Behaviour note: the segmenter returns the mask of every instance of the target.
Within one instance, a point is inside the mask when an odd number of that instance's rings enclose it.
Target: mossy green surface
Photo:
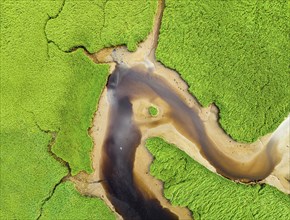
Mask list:
[[[193,213],[194,219],[257,219],[262,220],[275,219],[286,220],[290,218],[290,197],[276,189],[268,185],[247,185],[236,183],[215,174],[210,171],[195,161],[182,151],[175,146],[166,142],[160,138],[151,138],[146,141],[146,145],[149,150],[154,156],[154,160],[150,167],[150,174],[164,182],[164,195],[174,205],[188,207]]]
[[[113,213],[106,205],[102,200],[98,198],[88,197],[83,196],[78,193],[74,186],[72,182],[66,182],[59,185],[56,189],[53,196],[43,207],[43,211],[40,219],[47,220],[65,220],[63,219],[72,220],[72,219],[79,220],[87,219],[96,220],[112,220],[117,219]]]
[[[148,109],[149,114],[154,117],[158,115],[158,108],[157,108],[154,106],[150,106]]]
[[[79,45],[85,46],[89,52],[95,52],[105,47],[109,47],[117,45],[127,45],[128,49],[131,51],[135,50],[138,42],[142,41],[149,33],[152,29],[152,27],[157,5],[157,0],[124,0],[126,1],[104,0],[82,1],[66,0],[62,11],[57,18],[49,21],[47,25],[47,35],[48,39],[53,40],[62,50],[67,51]]]
[[[68,168],[56,160],[51,155],[50,150],[69,164],[73,175],[82,170],[90,173],[91,169],[90,153],[92,148],[92,141],[88,134],[88,130],[91,125],[92,119],[101,91],[105,85],[108,74],[108,66],[94,63],[86,57],[82,49],[68,53],[61,50],[60,46],[47,37],[54,33],[48,31],[48,24],[57,19],[65,8],[64,1],[1,1],[1,132],[0,136],[1,146],[1,202],[0,219],[36,219],[39,215],[43,201],[48,198],[53,188],[68,172]],[[87,7],[83,4],[72,7],[68,14],[72,14],[74,9],[79,11],[75,18],[74,23],[80,22],[79,15],[86,14]],[[135,34],[133,39],[127,39],[132,28],[121,38],[123,43],[129,42],[132,46],[136,39],[140,40],[141,36]],[[72,39],[79,39],[80,37],[75,30],[69,33],[64,32],[61,34],[67,35]],[[119,35],[112,35],[112,44],[120,42]],[[52,133],[56,133],[56,138],[52,144]],[[93,17],[91,13],[90,17],[86,17],[86,22]],[[143,20],[148,24],[151,17]],[[55,28],[55,37],[59,34]],[[133,20],[127,19],[128,25]],[[103,41],[99,46],[106,46]],[[145,26],[147,31],[152,27]],[[103,19],[97,19],[102,24]],[[120,9],[120,13],[126,14]],[[80,26],[77,31],[81,31]],[[83,46],[87,46],[84,42]]]
[[[213,102],[220,108],[220,122],[222,126],[235,140],[248,142],[255,140],[276,128],[290,112],[290,94],[289,85],[290,81],[289,68],[289,40],[288,36],[289,24],[289,11],[288,2],[284,0],[278,0],[272,1],[268,0],[220,1],[194,1],[186,0],[182,1],[166,0],[156,54],[158,60],[168,67],[176,70],[189,85],[189,91],[196,96],[202,105],[206,106]]]

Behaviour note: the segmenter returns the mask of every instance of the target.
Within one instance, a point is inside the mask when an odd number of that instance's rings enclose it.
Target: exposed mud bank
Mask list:
[[[277,188],[286,193],[290,194],[289,178],[290,169],[289,164],[290,159],[289,140],[289,118],[284,121],[284,125],[278,128],[276,132],[261,138],[256,142],[251,144],[243,144],[233,141],[220,127],[218,120],[218,109],[213,105],[207,108],[201,108],[196,99],[187,92],[188,86],[180,77],[178,73],[165,67],[155,59],[155,51],[158,41],[158,35],[164,4],[160,0],[155,22],[154,29],[144,42],[140,43],[136,52],[132,53],[128,52],[127,48],[123,46],[111,48],[106,48],[95,54],[87,54],[95,63],[109,63],[111,66],[111,73],[114,71],[116,63],[123,63],[129,68],[133,67],[136,72],[148,72],[155,77],[162,78],[171,89],[184,103],[189,108],[197,114],[200,119],[203,126],[204,132],[210,139],[216,150],[235,164],[239,164],[244,173],[246,164],[250,171],[254,166],[256,171],[251,171],[255,176],[257,174],[257,166],[261,168],[264,161],[269,155],[273,155],[266,163],[268,164],[264,170],[264,174],[252,179],[253,175],[239,175],[232,178],[238,181],[246,181],[257,180],[261,183],[267,183]],[[168,209],[181,219],[187,219],[191,217],[190,213],[186,208],[176,207],[172,206],[163,196],[162,183],[152,177],[149,173],[149,166],[152,160],[152,157],[144,146],[145,141],[148,137],[159,136],[174,144],[184,151],[190,156],[213,172],[217,172],[218,170],[200,149],[197,142],[192,138],[190,133],[185,132],[183,127],[181,128],[168,117],[168,104],[160,98],[139,97],[131,100],[133,120],[140,132],[141,138],[134,154],[133,175],[133,180],[145,193],[146,198],[155,198],[160,202],[161,206]],[[99,107],[94,119],[93,126],[90,133],[94,140],[94,149],[92,154],[94,174],[89,176],[84,177],[86,183],[82,180],[78,184],[81,191],[88,195],[94,195],[102,197],[110,207],[114,210],[113,206],[106,196],[105,190],[101,183],[103,180],[100,175],[102,156],[102,152],[107,134],[107,126],[109,123],[110,104],[107,98],[109,91],[105,88],[99,103]],[[152,104],[158,107],[159,113],[157,117],[151,117],[148,113],[147,108]],[[223,175],[227,176],[224,172],[219,172]],[[226,167],[230,165],[225,163]],[[252,163],[252,167],[248,164]]]
[[[166,124],[170,124],[180,134],[195,145],[202,157],[207,160],[212,167],[220,174],[232,180],[243,182],[256,182],[264,179],[270,175],[276,166],[281,160],[280,140],[286,140],[288,135],[285,131],[288,121],[286,120],[268,140],[267,144],[263,145],[260,140],[259,142],[243,146],[227,137],[220,128],[213,126],[217,133],[210,133],[211,127],[209,121],[215,125],[216,118],[201,116],[203,114],[196,110],[201,108],[191,108],[180,98],[176,89],[167,84],[165,79],[156,75],[151,72],[150,68],[146,71],[146,66],[140,65],[129,68],[126,65],[122,64],[116,67],[109,80],[107,85],[110,116],[106,138],[103,146],[101,174],[102,178],[107,181],[101,182],[106,189],[111,201],[121,215],[128,219],[152,219],[154,215],[161,219],[165,219],[174,218],[174,216],[165,211],[156,200],[152,198],[148,189],[140,180],[138,185],[133,175],[133,168],[136,150],[141,141],[142,134],[141,127],[143,127],[143,131]],[[141,103],[135,112],[137,116],[134,121],[134,104],[139,102],[144,102],[154,103],[161,111],[159,117],[145,120],[138,118],[138,112],[142,114]],[[234,146],[240,150],[229,149]],[[231,147],[224,148],[224,144]],[[229,142],[223,143],[229,139]],[[209,114],[206,110],[204,113]]]
[[[214,166],[218,173],[231,179],[245,182],[258,181],[266,178],[280,161],[282,156],[278,148],[279,141],[284,132],[279,130],[273,134],[265,146],[261,146],[260,142],[249,145],[244,144],[247,150],[252,151],[251,155],[247,152],[244,153],[235,151],[232,155],[228,150],[223,151],[224,141],[223,132],[217,130],[220,136],[215,135],[209,136],[206,131],[204,123],[211,121],[209,119],[205,121],[199,116],[199,112],[189,107],[177,94],[162,78],[156,76],[149,72],[144,72],[139,68],[128,68],[123,65],[117,68],[111,76],[108,84],[108,88],[111,93],[108,97],[111,103],[111,107],[115,112],[110,115],[112,117],[109,131],[116,129],[114,123],[122,116],[122,129],[117,129],[114,135],[127,136],[133,136],[137,130],[138,125],[125,135],[121,132],[126,132],[126,127],[135,123],[132,120],[132,101],[142,99],[155,100],[155,105],[159,105],[163,113],[163,117],[147,123],[145,121],[140,125],[145,125],[148,129],[162,124],[171,123],[178,131],[181,134],[196,145],[204,158],[208,160],[212,166]],[[232,140],[230,140],[231,145],[238,145]],[[279,133],[279,137],[276,137],[275,133]],[[285,130],[283,123],[281,128]],[[135,138],[139,140],[141,135]],[[257,150],[258,146],[261,149]]]

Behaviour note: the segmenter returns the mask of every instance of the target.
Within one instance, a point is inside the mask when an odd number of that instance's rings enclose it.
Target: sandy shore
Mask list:
[[[114,61],[123,62],[130,67],[137,66],[148,69],[153,73],[163,78],[170,84],[189,107],[198,111],[200,116],[204,122],[206,130],[209,136],[219,143],[223,152],[233,158],[235,158],[239,161],[246,161],[253,157],[261,151],[270,138],[271,134],[267,135],[256,142],[252,144],[241,144],[232,140],[223,132],[218,123],[218,109],[213,105],[207,108],[201,108],[196,99],[188,93],[188,86],[180,77],[178,73],[165,67],[160,63],[156,62],[155,57],[155,49],[157,45],[158,34],[163,7],[161,1],[156,15],[154,29],[144,42],[140,43],[137,51],[133,53],[129,53],[125,47],[106,48],[95,54],[89,56],[95,63],[109,63],[111,66],[110,74],[114,68]],[[215,168],[201,155],[196,145],[186,138],[176,130],[172,124],[165,122],[156,127],[149,125],[156,121],[163,121],[163,115],[166,111],[166,105],[160,100],[147,100],[143,99],[133,102],[134,119],[141,129],[142,137],[142,141],[136,152],[136,157],[134,165],[134,173],[138,181],[144,185],[152,195],[159,200],[162,206],[168,208],[174,213],[178,215],[180,219],[187,219],[191,218],[189,210],[185,208],[177,207],[172,206],[164,197],[163,192],[163,184],[149,174],[149,166],[152,161],[152,156],[147,150],[144,145],[146,139],[150,137],[158,136],[177,146],[195,160],[206,167],[211,171],[216,172]],[[107,99],[107,91],[105,87],[99,102],[98,108],[93,121],[93,126],[89,133],[93,139],[94,145],[92,153],[92,157],[94,173],[90,176],[83,173],[71,178],[76,184],[80,192],[86,195],[101,197],[113,211],[114,208],[106,196],[105,190],[100,183],[100,168],[102,149],[108,123],[109,105]],[[290,171],[289,164],[290,161],[289,138],[287,143],[287,138],[281,141],[279,150],[283,156],[281,161],[276,167],[271,175],[261,182],[269,184],[288,194],[290,193],[289,184],[285,177],[290,179],[289,175]],[[148,113],[147,108],[152,104],[158,107],[159,113],[157,117],[151,117]],[[118,219],[123,219],[119,215]]]
[[[109,104],[107,100],[107,90],[105,87],[98,104],[98,108],[94,116],[92,128],[89,131],[90,136],[92,137],[94,146],[92,152],[92,165],[94,172],[90,175],[85,173],[81,173],[69,179],[74,182],[79,192],[84,195],[98,197],[102,199],[111,209],[116,215],[117,220],[123,218],[116,212],[114,207],[109,200],[106,195],[105,189],[103,187],[101,183],[103,181],[100,177],[100,169],[103,143],[106,136],[106,132],[107,128],[109,112]]]
[[[155,60],[155,52],[157,44],[158,34],[160,23],[160,18],[162,15],[162,5],[161,3],[156,16],[154,28],[152,32],[145,41],[140,44],[136,52],[132,53],[128,52],[126,47],[117,47],[115,51],[103,59],[105,62],[116,61],[126,63],[130,67],[136,67],[151,72],[164,79],[186,103],[190,107],[199,113],[200,118],[204,121],[204,125],[207,133],[216,144],[220,146],[220,150],[228,156],[238,161],[245,162],[252,160],[262,151],[271,138],[272,134],[269,134],[250,144],[238,143],[231,139],[221,128],[218,122],[218,110],[213,104],[207,108],[202,108],[198,102],[188,91],[188,85],[183,81],[178,73],[164,66]],[[148,121],[148,118],[142,109],[146,109],[152,104],[158,106],[158,101],[161,112],[163,107],[167,105],[157,100],[140,100],[139,104],[135,103],[134,105],[139,105],[139,109],[134,112],[135,120],[138,122],[142,132],[143,139],[152,136],[160,136],[169,142],[176,145],[197,161],[212,171],[216,172],[214,167],[201,155],[198,149],[194,144],[178,133],[176,129],[171,124],[161,127],[152,129],[142,128],[140,121]],[[269,184],[288,194],[290,193],[289,182],[290,169],[289,165],[290,161],[290,157],[289,140],[290,132],[288,132],[288,136],[283,138],[279,143],[279,151],[282,156],[281,162],[276,167],[270,176],[260,182]],[[170,136],[165,134],[170,132]],[[145,147],[141,145],[139,148]]]
[[[262,150],[269,141],[271,134],[266,135],[255,142],[251,144],[238,143],[232,140],[221,128],[218,122],[218,110],[213,104],[207,108],[202,108],[197,101],[188,91],[188,85],[183,81],[178,73],[165,67],[155,59],[155,50],[157,43],[158,33],[160,22],[158,19],[161,15],[160,7],[156,17],[154,31],[149,35],[145,41],[140,44],[136,52],[132,53],[128,52],[126,47],[116,47],[115,51],[111,50],[112,54],[108,55],[107,51],[100,54],[106,54],[107,56],[101,58],[105,62],[111,62],[116,61],[125,63],[130,67],[134,67],[148,71],[148,70],[164,79],[186,103],[191,108],[198,112],[200,117],[204,122],[205,128],[208,134],[215,143],[220,146],[220,150],[231,158],[246,162],[256,157]],[[288,182],[290,170],[289,165],[290,161],[289,140],[289,136],[283,142],[282,140],[279,149],[282,159],[276,167],[272,174],[261,182],[269,184],[288,194],[290,193],[289,182]],[[212,171],[216,170],[202,157],[194,144],[189,141],[184,141],[185,138],[181,135],[171,126],[177,138],[170,138],[174,135],[164,138],[168,141],[175,144],[200,163]],[[141,120],[138,116],[142,108],[139,107],[139,110],[135,111],[135,121]],[[156,131],[153,136],[161,136],[162,131],[158,132]],[[151,104],[157,105],[152,99],[150,104],[147,99],[148,105]],[[146,133],[142,133],[143,137],[146,137]],[[148,120],[145,116],[142,120]],[[160,109],[162,110],[162,104],[160,104]],[[149,129],[143,129],[147,131]]]

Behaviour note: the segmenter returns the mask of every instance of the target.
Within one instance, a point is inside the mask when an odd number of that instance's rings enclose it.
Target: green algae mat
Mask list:
[[[71,182],[61,182],[66,175],[75,175],[81,171],[92,173],[91,160],[92,141],[88,133],[100,95],[106,83],[110,67],[105,64],[94,64],[84,53],[83,48],[92,53],[104,48],[119,45],[126,45],[130,51],[135,50],[140,42],[151,32],[158,1],[148,0],[119,1],[115,0],[72,1],[20,1],[2,0],[1,5],[1,131],[0,135],[1,163],[1,201],[0,219],[66,219],[115,219],[114,215],[101,199],[80,195]],[[274,130],[290,111],[288,34],[289,8],[286,1],[281,0],[269,1],[260,0],[234,1],[180,1],[166,0],[156,55],[157,59],[169,68],[177,70],[190,86],[189,90],[205,106],[214,103],[220,108],[220,122],[225,131],[235,139],[241,141],[252,141],[265,134]],[[268,186],[245,186],[228,181],[208,171],[171,145],[159,139],[152,139],[146,143],[156,159],[151,168],[151,173],[165,183],[165,195],[174,205],[187,206],[192,212],[195,219],[289,219],[289,197]]]

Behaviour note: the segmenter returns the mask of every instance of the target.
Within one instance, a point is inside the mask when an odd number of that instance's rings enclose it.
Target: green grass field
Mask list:
[[[195,96],[202,105],[207,106],[211,103],[215,103],[220,110],[220,123],[227,133],[239,141],[250,142],[274,130],[290,112],[290,95],[289,84],[290,80],[289,69],[289,40],[288,36],[289,24],[289,11],[288,2],[284,0],[277,0],[209,1],[185,1],[166,0],[156,55],[158,60],[168,67],[176,70],[189,85],[189,91]]]
[[[130,48],[134,49],[138,41],[142,40],[150,31],[156,6],[141,1],[138,13],[139,19],[132,19],[134,11],[129,9],[136,6],[137,1],[132,5],[127,2],[121,8],[114,2],[108,2],[106,7],[113,12],[117,11],[122,18],[122,25],[114,26],[121,18],[108,13],[105,20],[104,14],[96,13],[95,8],[100,8],[105,1],[92,1],[88,2],[74,1],[38,1],[2,1],[1,6],[1,150],[1,202],[0,219],[35,219],[39,216],[42,205],[50,197],[55,186],[69,171],[64,161],[68,163],[73,176],[82,170],[88,172],[92,172],[90,155],[92,148],[92,141],[88,133],[100,94],[106,82],[108,74],[108,66],[100,64],[96,65],[85,56],[82,48],[72,53],[65,50],[79,46],[86,46],[91,52],[107,46],[118,44],[128,44]],[[99,200],[76,206],[80,216],[94,205],[100,204],[96,212],[102,210],[109,215],[107,208],[103,209],[103,203]],[[75,193],[71,187],[66,187],[67,192]],[[65,212],[54,207],[56,214]],[[100,41],[99,35],[101,28],[104,35]],[[124,35],[116,34],[125,30]],[[64,187],[61,183],[58,187]]]
[[[154,157],[154,160],[150,167],[150,174],[164,182],[164,195],[173,205],[187,207],[193,212],[194,219],[266,219],[273,219],[286,220],[290,218],[290,197],[276,189],[268,185],[248,185],[235,183],[213,173],[195,161],[182,151],[175,146],[166,142],[160,138],[149,138],[145,144]]]

